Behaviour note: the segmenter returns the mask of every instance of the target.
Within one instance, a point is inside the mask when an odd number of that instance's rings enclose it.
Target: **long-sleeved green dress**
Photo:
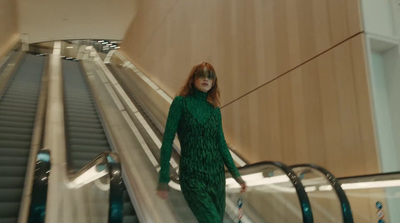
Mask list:
[[[243,182],[231,156],[225,140],[222,128],[221,113],[219,107],[216,108],[207,101],[207,93],[196,90],[194,93],[185,97],[177,96],[172,103],[169,112],[161,149],[161,167],[159,179],[159,188],[165,188],[170,179],[169,174],[169,161],[171,157],[172,143],[177,132],[181,146],[180,173],[180,181],[183,194],[190,208],[193,212],[199,222],[215,223],[222,222],[225,208],[225,174],[224,163],[232,175],[239,183]]]

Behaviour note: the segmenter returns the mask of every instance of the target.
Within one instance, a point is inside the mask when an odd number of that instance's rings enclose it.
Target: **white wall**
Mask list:
[[[369,33],[377,34],[385,36],[397,36],[395,23],[396,24],[394,19],[395,15],[394,10],[392,10],[396,0],[362,0],[362,11],[364,22],[364,27],[366,32]]]
[[[67,39],[110,39],[121,40],[124,36],[127,29],[134,15],[135,9],[135,0],[67,0],[38,0],[32,1],[18,0],[19,20],[20,32],[23,34],[28,34],[30,43]]]
[[[384,64],[386,71],[385,75],[387,75],[385,79],[386,83],[388,100],[388,109],[392,112],[390,117],[392,125],[392,133],[394,137],[393,139],[397,157],[396,156],[397,164],[400,159],[400,97],[400,64],[399,47],[395,47],[381,55],[383,56]],[[396,170],[400,170],[400,163],[399,166]]]
[[[394,135],[392,129],[392,123],[391,119],[392,115],[392,111],[390,109],[390,103],[388,93],[388,83],[387,79],[385,63],[383,54],[373,51],[371,53],[371,58],[372,72],[371,83],[373,90],[373,97],[377,132],[379,140],[379,145],[381,157],[381,163],[382,171],[385,172],[395,171],[399,169],[398,158],[398,152],[396,149],[394,141]]]
[[[381,166],[382,172],[400,171],[400,163],[398,162],[400,158],[400,94],[400,54],[400,0],[362,0],[362,10],[364,27],[368,41],[366,45],[370,63],[371,81],[376,126]],[[400,203],[399,199],[393,199],[393,194],[399,194],[399,188],[391,188],[386,190],[387,199],[386,219],[392,222],[400,222],[400,217],[398,207]]]
[[[369,60],[374,109],[379,149],[381,156],[381,166],[383,172],[396,171],[400,171],[400,164],[398,161],[400,158],[400,137],[399,139],[400,131],[400,68],[399,64],[400,58],[399,54],[400,44],[400,27],[396,27],[399,23],[399,16],[400,0],[362,0],[362,13],[367,39],[367,44],[366,44]]]

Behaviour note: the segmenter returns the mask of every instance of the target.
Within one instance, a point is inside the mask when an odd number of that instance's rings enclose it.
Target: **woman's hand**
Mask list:
[[[246,192],[247,188],[247,186],[245,182],[241,183],[240,182],[241,190],[240,192],[242,193]]]
[[[168,190],[157,190],[156,195],[161,198],[165,200],[168,198]]]

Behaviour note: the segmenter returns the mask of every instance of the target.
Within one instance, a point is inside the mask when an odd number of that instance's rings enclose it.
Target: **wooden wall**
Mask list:
[[[5,55],[10,51],[19,40],[18,22],[17,17],[17,6],[16,1],[12,0],[2,0],[0,3],[0,44],[0,62]]]
[[[287,164],[306,163],[314,163],[324,166],[338,176],[373,173],[379,172],[372,115],[364,46],[364,36],[360,12],[359,0],[284,0],[220,1],[153,0],[137,2],[137,13],[122,43],[121,49],[130,60],[171,96],[175,95],[186,78],[192,66],[202,61],[207,61],[215,65],[222,94],[223,123],[227,139],[236,149],[238,153],[251,162],[266,160],[277,160]]]

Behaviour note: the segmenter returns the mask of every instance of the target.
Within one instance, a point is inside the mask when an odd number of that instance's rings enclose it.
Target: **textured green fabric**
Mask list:
[[[214,108],[211,104],[207,102],[207,93],[195,90],[194,94],[185,97],[177,96],[173,101],[171,105],[164,134],[163,143],[161,149],[161,167],[159,179],[159,188],[163,188],[170,180],[169,173],[169,162],[171,155],[172,145],[176,132],[181,145],[180,176],[180,181],[183,194],[189,206],[199,222],[222,222],[225,208],[225,174],[224,163],[232,175],[239,182],[241,182],[240,175],[234,163],[227,146],[222,128],[221,113],[219,108]]]

